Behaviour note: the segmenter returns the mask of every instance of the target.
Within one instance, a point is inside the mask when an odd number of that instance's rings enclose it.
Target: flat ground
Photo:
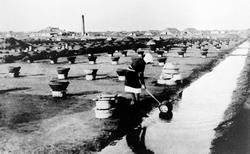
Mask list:
[[[117,102],[126,104],[128,96],[123,90],[124,86],[123,82],[118,81],[116,71],[117,68],[126,68],[131,61],[131,57],[138,55],[130,50],[127,57],[121,57],[119,65],[112,65],[110,58],[105,54],[98,54],[97,64],[93,65],[88,64],[88,60],[86,56],[78,56],[75,64],[70,65],[65,58],[60,58],[58,64],[49,64],[48,60],[35,61],[31,64],[19,62],[10,64],[0,64],[0,153],[53,153],[85,153],[98,151],[113,140],[122,136],[132,127],[140,122],[142,116],[130,115],[130,110],[122,116],[123,118],[116,117],[107,119],[96,119],[94,111],[95,102],[93,100],[98,95],[104,92],[121,95],[124,101]],[[219,60],[222,52],[211,47],[207,59],[200,58],[200,51],[193,48],[188,50],[184,58],[179,58],[176,52],[171,51],[165,55],[168,57],[167,62],[172,62],[177,64],[180,69],[180,73],[186,78],[190,77],[194,70],[205,66],[211,64],[211,61]],[[57,73],[56,68],[59,66],[70,67],[69,76],[70,85],[67,90],[68,96],[66,99],[53,99],[48,84],[51,79],[57,77]],[[157,55],[154,54],[155,60],[155,64],[146,66],[145,75],[147,88],[156,95],[161,94],[170,87],[166,86],[158,86],[155,84],[161,72],[162,67],[157,65]],[[89,81],[85,80],[84,70],[89,68],[98,68],[97,80]],[[21,76],[17,78],[12,78],[8,77],[8,66],[21,66]],[[144,91],[142,98],[150,98]],[[117,52],[116,55],[121,55]]]

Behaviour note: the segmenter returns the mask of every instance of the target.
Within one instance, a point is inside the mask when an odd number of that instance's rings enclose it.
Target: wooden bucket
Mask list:
[[[107,94],[102,94],[100,95],[99,95],[96,101],[95,114],[97,119],[98,118],[108,118],[112,116],[113,114],[113,112],[115,108],[114,109],[114,104],[115,104],[117,99],[117,95]]]
[[[106,110],[100,110],[95,108],[94,111],[95,109],[95,117],[99,119],[103,119],[112,117],[114,110],[114,108]]]

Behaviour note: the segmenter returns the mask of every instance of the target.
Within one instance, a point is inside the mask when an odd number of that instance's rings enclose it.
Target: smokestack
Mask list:
[[[85,36],[85,26],[84,15],[82,15],[83,28],[83,36]]]

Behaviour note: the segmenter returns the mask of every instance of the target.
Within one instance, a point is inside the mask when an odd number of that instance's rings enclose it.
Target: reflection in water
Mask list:
[[[126,141],[128,146],[134,153],[139,154],[153,154],[154,152],[148,149],[145,144],[145,139],[147,128],[149,128],[153,126],[155,124],[160,121],[164,123],[166,122],[170,122],[173,116],[172,108],[168,108],[171,109],[167,112],[156,112],[159,114],[159,118],[148,118],[140,125],[132,130],[126,137]]]
[[[166,122],[170,122],[173,117],[173,115],[172,111],[170,111],[166,113],[162,112],[159,113],[159,117],[163,120],[168,121]]]
[[[138,126],[138,127],[132,130],[126,137],[127,144],[131,149],[134,153],[139,154],[153,154],[153,152],[147,149],[145,145],[145,136],[147,128],[148,127],[144,127]]]

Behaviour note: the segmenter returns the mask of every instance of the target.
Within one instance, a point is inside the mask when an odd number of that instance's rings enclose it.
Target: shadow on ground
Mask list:
[[[20,87],[16,88],[12,88],[8,89],[0,90],[0,94],[2,94],[10,92],[18,91],[30,89],[29,87]]]
[[[18,132],[23,131],[32,131],[36,130],[36,124],[40,122],[40,120],[50,118],[61,114],[65,115],[66,114],[70,114],[87,111],[92,109],[94,104],[92,100],[82,98],[80,99],[76,96],[96,93],[99,91],[92,91],[90,92],[86,92],[74,94],[63,99],[55,99],[50,96],[28,95],[19,95],[9,94],[1,95],[0,98],[1,100],[5,100],[0,102],[0,127],[8,127],[8,128]],[[26,125],[30,125],[29,130],[25,130],[23,127]],[[34,126],[34,129],[30,128]]]

